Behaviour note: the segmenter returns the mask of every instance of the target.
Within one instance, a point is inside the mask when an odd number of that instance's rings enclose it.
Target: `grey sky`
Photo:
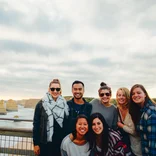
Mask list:
[[[43,97],[48,87],[50,81],[54,78],[59,78],[62,84],[63,90],[63,95],[71,95],[71,85],[74,80],[82,80],[85,84],[85,92],[84,96],[98,96],[97,91],[101,82],[104,81],[112,88],[114,98],[116,91],[119,87],[125,87],[129,88],[136,83],[141,83],[146,87],[151,97],[156,97],[156,46],[156,1],[154,0],[103,0],[81,0],[77,1],[73,0],[69,0],[65,1],[61,0],[0,0],[0,89],[0,99],[6,99],[39,98]]]

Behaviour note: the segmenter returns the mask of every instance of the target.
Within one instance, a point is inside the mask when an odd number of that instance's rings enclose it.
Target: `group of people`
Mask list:
[[[48,90],[44,97],[37,104],[35,109],[33,123],[33,133],[34,151],[35,155],[44,156],[152,156],[156,155],[156,104],[149,96],[143,85],[139,84],[133,85],[130,91],[124,87],[118,89],[116,95],[117,105],[110,103],[112,93],[111,88],[106,83],[102,82],[98,91],[99,98],[95,99],[88,103],[83,97],[85,87],[83,82],[77,80],[72,83],[72,89],[73,97],[71,100],[67,101],[63,98],[61,84],[58,79],[54,79],[50,82]]]

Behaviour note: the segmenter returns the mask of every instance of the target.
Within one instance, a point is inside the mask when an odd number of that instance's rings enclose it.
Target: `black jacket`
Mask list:
[[[67,101],[67,103],[69,107],[69,112],[68,123],[68,127],[66,128],[69,134],[70,133],[74,130],[74,127],[77,116],[80,114],[83,114],[87,116],[89,119],[92,109],[92,105],[89,103],[85,101],[87,100],[83,99],[84,100],[84,104],[80,105],[79,105],[74,102],[74,98],[71,100]]]
[[[35,110],[33,122],[33,139],[34,145],[40,145],[41,143],[46,144],[47,142],[47,121],[48,117],[42,105],[42,101],[40,100],[37,104]],[[66,134],[64,129],[67,121],[67,119],[68,118],[64,117],[63,126],[63,128],[60,127],[58,123],[57,123],[55,119],[54,120],[54,131],[53,135],[52,142],[60,144],[62,140],[65,136]]]

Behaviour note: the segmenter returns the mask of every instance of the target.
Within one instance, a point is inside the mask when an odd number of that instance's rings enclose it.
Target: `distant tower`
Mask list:
[[[6,108],[4,106],[4,100],[0,100],[0,114],[6,115],[7,113]]]
[[[6,110],[9,111],[18,111],[18,106],[16,102],[14,100],[10,99],[9,99],[6,104]]]

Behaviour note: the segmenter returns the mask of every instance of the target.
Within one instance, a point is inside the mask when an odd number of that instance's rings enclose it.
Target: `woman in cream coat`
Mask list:
[[[130,114],[129,115],[129,111],[128,106],[129,108],[130,93],[128,89],[124,87],[118,89],[116,95],[117,105],[119,113],[118,118],[118,122],[117,124],[119,128],[124,129],[122,130],[129,134],[130,144],[131,149],[134,155],[138,156],[142,156],[141,149],[141,139],[136,132],[135,127]]]

